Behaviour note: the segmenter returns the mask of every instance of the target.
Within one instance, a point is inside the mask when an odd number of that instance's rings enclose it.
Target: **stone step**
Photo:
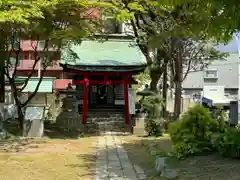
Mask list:
[[[108,113],[104,114],[100,114],[96,113],[97,114],[89,113],[88,113],[87,117],[90,118],[124,118],[124,114],[106,114]]]
[[[124,122],[124,118],[88,118],[88,120],[86,121],[91,122],[97,122],[95,123],[102,122]]]
[[[123,113],[125,112],[112,111],[114,112],[108,111],[89,111],[86,113],[91,114],[104,115],[106,114],[114,116],[113,115],[125,114]]]
[[[93,108],[89,107],[88,110],[89,111],[93,111],[100,112],[98,111],[102,112],[100,111],[111,112],[124,112],[124,108]]]

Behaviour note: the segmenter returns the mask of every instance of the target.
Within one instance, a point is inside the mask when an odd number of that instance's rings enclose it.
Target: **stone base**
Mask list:
[[[28,121],[26,120],[24,121],[23,134],[24,137],[43,137],[44,131],[44,120],[40,119],[42,120],[36,120]]]

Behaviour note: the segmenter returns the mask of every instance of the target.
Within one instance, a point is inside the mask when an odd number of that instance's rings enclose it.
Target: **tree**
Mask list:
[[[212,24],[216,24],[221,15],[217,9],[220,6],[214,1],[202,1],[153,1],[144,0],[138,1],[129,1],[123,0],[121,1],[114,1],[113,5],[117,6],[114,10],[118,17],[130,17],[130,18],[137,44],[146,57],[151,78],[151,82],[150,86],[151,90],[156,91],[157,84],[161,76],[166,69],[166,68],[169,63],[175,86],[175,116],[177,119],[180,113],[181,95],[182,88],[181,83],[186,77],[188,73],[183,74],[183,71],[188,64],[190,66],[199,64],[203,69],[208,63],[210,57],[214,60],[222,57],[212,46],[209,50],[200,46],[206,46],[208,41],[213,42],[226,41],[231,38],[231,31],[225,28],[220,28],[220,31],[216,32],[216,28]],[[152,50],[155,58],[151,58],[149,55]],[[201,59],[195,52],[200,51]],[[191,57],[191,60],[189,53],[194,53]],[[190,45],[192,49],[188,48],[190,42]],[[210,5],[214,4],[214,8]],[[188,57],[184,56],[188,53]]]
[[[201,21],[202,22],[209,22],[206,26],[206,23],[202,24],[200,24],[204,27],[202,29],[206,28],[205,30],[210,35],[208,36],[213,37],[219,41],[229,42],[228,41],[233,38],[232,37],[233,33],[240,30],[240,15],[238,10],[240,6],[239,2],[235,0],[220,0],[222,1],[214,0],[200,0],[194,1],[185,0],[173,1],[170,3],[177,5],[175,4],[181,5],[182,9],[183,8],[188,10],[181,11],[185,13],[190,11],[190,14],[199,17],[196,19],[194,18],[189,20],[185,22],[193,25],[197,22]]]
[[[109,13],[114,14],[118,20],[130,20],[136,41],[137,46],[138,46],[146,57],[148,68],[151,77],[150,90],[156,91],[158,82],[165,69],[167,60],[164,60],[165,56],[164,51],[161,46],[164,45],[165,41],[170,37],[174,36],[193,37],[196,39],[199,34],[202,36],[202,32],[206,31],[206,27],[211,23],[204,18],[199,18],[200,10],[196,13],[192,13],[193,7],[195,7],[197,3],[188,3],[189,7],[187,7],[187,3],[178,1],[174,2],[140,0],[142,1],[119,0],[112,2],[113,7]],[[209,33],[204,33],[205,39]],[[153,55],[153,59],[150,55],[151,52]]]
[[[46,0],[20,1],[8,0],[0,10],[0,15],[2,14],[6,16],[1,16],[0,29],[0,46],[2,58],[5,59],[5,63],[4,72],[9,81],[17,107],[18,113],[18,119],[21,129],[23,128],[23,109],[31,100],[34,97],[38,90],[47,67],[53,62],[55,54],[64,47],[69,40],[80,41],[84,37],[89,37],[100,28],[99,18],[95,17],[99,15],[96,12],[97,3],[85,1],[80,2],[73,0],[52,0],[50,1]],[[17,65],[19,63],[21,51],[22,51],[20,42],[25,39],[32,39],[32,46],[34,53],[34,63],[31,71],[21,88],[18,88],[15,81],[16,77]],[[26,87],[29,80],[33,75],[35,67],[38,63],[42,63],[42,71],[37,85],[33,93],[29,96],[27,100],[23,102],[21,95],[22,90]],[[44,44],[40,52],[38,44],[40,40],[44,42]],[[17,58],[12,61],[11,57],[13,55]],[[41,57],[46,56],[46,59]]]
[[[196,42],[190,38],[181,38],[175,39],[171,38],[170,44],[171,52],[170,50],[171,56],[169,63],[171,74],[175,87],[174,115],[175,119],[178,119],[181,112],[182,87],[182,83],[186,78],[190,71],[200,71],[207,67],[210,64],[215,60],[223,60],[227,55],[227,53],[222,53],[216,50],[214,44],[210,44],[208,40],[200,40]]]

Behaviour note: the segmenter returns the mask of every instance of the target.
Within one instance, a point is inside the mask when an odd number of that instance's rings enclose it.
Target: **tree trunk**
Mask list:
[[[155,93],[157,90],[157,85],[159,80],[161,76],[161,74],[160,74],[156,71],[152,69],[150,71],[151,82],[150,83],[150,90],[154,91]]]
[[[174,103],[175,101],[174,106],[174,120],[176,120],[179,118],[181,111],[181,107],[182,99],[181,95],[182,97],[182,83],[180,82],[176,82],[175,85],[175,96]]]
[[[167,66],[166,64],[163,74],[163,81],[162,96],[163,100],[162,113],[163,118],[166,118],[167,112],[167,107],[166,109],[167,103],[167,95],[168,87],[167,80],[168,82],[167,76],[168,72],[167,70]]]
[[[175,88],[175,94],[174,111],[174,118],[175,120],[179,119],[180,113],[181,113],[182,93],[182,63],[183,65],[182,58],[182,51],[181,42],[179,42],[178,49],[175,60],[174,64],[175,68],[175,76],[174,80]]]
[[[11,86],[11,88],[15,102],[16,108],[17,106],[18,121],[20,129],[20,133],[23,134],[24,122],[24,115],[22,111],[22,107],[21,102],[18,97],[18,91],[13,79],[9,79],[9,82]]]
[[[165,54],[165,52],[163,50],[159,49],[157,49],[156,59],[155,59],[153,64],[150,67],[149,65],[149,70],[151,79],[150,86],[150,90],[155,91],[156,93],[157,89],[157,85],[161,76],[163,73],[165,65],[164,62],[165,64],[165,58],[163,63],[163,61],[162,61]]]
[[[18,120],[20,128],[21,134],[24,135],[24,114],[23,114],[21,105],[19,105],[16,103],[17,106]]]

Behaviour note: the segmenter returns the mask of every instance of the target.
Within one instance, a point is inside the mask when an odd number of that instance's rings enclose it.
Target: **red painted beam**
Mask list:
[[[79,75],[88,76],[100,76],[98,75],[107,76],[129,76],[137,74],[138,73],[130,72],[88,72],[77,70],[71,70],[71,73],[75,73]]]
[[[125,104],[124,102],[125,106],[125,124],[130,124],[130,120],[129,105],[129,101],[128,90],[127,77],[125,77],[124,82],[125,80],[124,85],[124,98]]]
[[[84,94],[83,109],[82,120],[82,124],[86,124],[87,120],[88,105],[88,93],[89,81],[87,77],[85,77],[84,80]]]
[[[137,81],[132,80],[122,81],[113,81],[107,80],[103,81],[91,80],[93,81],[89,80],[89,84],[102,84],[111,85],[116,84],[114,85],[122,84],[126,84],[124,83],[129,84],[138,84]],[[83,84],[86,82],[83,80],[77,80],[73,81],[73,84]]]

